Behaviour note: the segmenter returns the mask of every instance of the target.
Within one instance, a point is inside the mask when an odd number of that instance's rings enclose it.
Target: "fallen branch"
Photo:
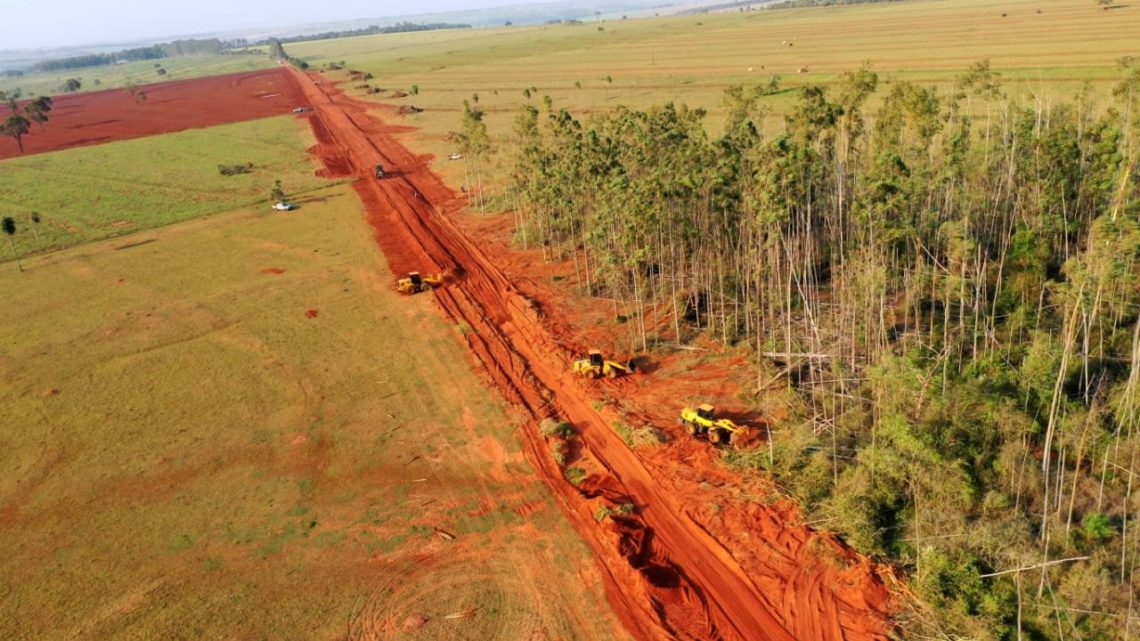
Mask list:
[[[978,575],[981,578],[986,578],[1032,570],[1068,562],[1087,560],[1090,556],[1083,556],[1064,559],[1055,560],[1024,567],[997,572]]]
[[[836,357],[831,354],[816,352],[761,352],[760,355],[767,358],[779,358],[787,360],[792,358],[807,359],[831,359]]]

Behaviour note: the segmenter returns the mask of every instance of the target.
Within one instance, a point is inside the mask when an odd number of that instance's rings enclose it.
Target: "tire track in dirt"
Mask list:
[[[817,639],[877,638],[857,631],[848,635],[839,624],[835,603],[819,583],[778,619],[770,609],[772,598],[762,592],[733,557],[708,531],[689,516],[684,507],[609,426],[605,413],[596,409],[583,387],[565,369],[569,354],[545,328],[540,307],[523,295],[453,223],[440,208],[463,204],[421,161],[384,132],[363,106],[298,71],[290,71],[315,110],[310,119],[322,144],[313,151],[328,162],[326,170],[343,174],[346,168],[360,179],[353,185],[366,206],[375,237],[395,272],[438,270],[448,272],[450,283],[435,292],[436,301],[452,319],[465,325],[463,333],[468,345],[497,388],[533,420],[522,432],[531,460],[560,500],[582,537],[596,553],[607,584],[607,597],[627,628],[640,639],[723,639],[727,641],[783,641],[795,638],[785,627],[788,616],[818,619],[809,625],[795,625],[796,632],[812,631]],[[579,489],[566,482],[535,422],[556,415],[571,421],[584,443],[579,457],[590,473]],[[614,516],[601,525],[592,518],[599,503],[610,506],[631,501],[637,507],[634,515]],[[392,176],[380,182],[371,177],[371,168],[381,161]]]

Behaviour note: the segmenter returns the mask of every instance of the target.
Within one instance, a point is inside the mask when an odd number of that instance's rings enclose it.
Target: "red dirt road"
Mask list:
[[[615,416],[592,400],[586,388],[566,370],[570,354],[551,331],[540,305],[519,291],[478,246],[456,228],[443,208],[460,209],[463,204],[424,164],[387,134],[398,130],[373,120],[366,108],[326,83],[319,85],[302,73],[290,70],[315,110],[309,119],[320,143],[316,149],[330,174],[358,176],[355,188],[365,204],[377,240],[394,271],[446,271],[450,282],[433,295],[446,313],[465,327],[466,342],[496,387],[532,419],[523,431],[529,456],[595,554],[607,583],[607,597],[630,632],[643,641],[664,639],[750,641],[810,639],[862,641],[886,639],[890,628],[882,609],[887,592],[864,563],[844,565],[843,553],[828,562],[788,554],[777,575],[766,577],[763,591],[732,553],[689,513],[671,484],[627,446],[610,426]],[[577,487],[566,481],[536,423],[549,415],[569,419],[579,434],[566,463],[585,469],[587,478]],[[812,532],[803,526],[787,527],[776,519],[756,534],[760,551],[790,549],[789,540],[810,541]],[[600,505],[635,504],[635,513],[596,522],[592,515]],[[371,167],[381,161],[393,176],[379,182],[371,177]]]
[[[303,95],[284,68],[145,85],[139,88],[147,97],[138,103],[123,89],[53,97],[53,109],[44,129],[33,123],[31,133],[23,137],[25,155],[173,132],[290,113],[293,108],[305,105]],[[0,141],[0,159],[20,155],[16,140],[4,136]]]

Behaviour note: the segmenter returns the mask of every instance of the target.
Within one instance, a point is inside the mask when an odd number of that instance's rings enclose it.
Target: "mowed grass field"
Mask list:
[[[1116,60],[1123,55],[1140,55],[1140,5],[1123,6],[1106,11],[1091,0],[910,0],[866,5],[619,20],[573,26],[553,25],[398,34],[292,44],[287,51],[317,66],[344,60],[353,69],[374,73],[374,86],[405,91],[417,84],[420,94],[399,99],[369,96],[376,101],[420,106],[427,111],[397,120],[421,128],[412,144],[438,156],[455,150],[443,137],[459,127],[462,100],[477,94],[492,134],[505,146],[524,88],[538,89],[530,103],[541,108],[543,95],[579,115],[623,105],[642,108],[671,101],[709,110],[708,124],[715,134],[723,120],[722,93],[728,84],[765,84],[774,73],[787,91],[763,100],[773,111],[772,127],[778,126],[778,115],[799,96],[795,89],[808,84],[833,84],[840,74],[869,61],[884,82],[904,79],[949,89],[955,77],[979,60],[989,58],[1011,94],[1045,102],[1071,99],[1087,80],[1103,98],[1117,78]],[[458,185],[462,167],[440,162],[438,166]]]
[[[0,637],[8,641],[66,639],[621,639],[589,555],[524,460],[511,417],[476,376],[455,333],[433,309],[430,296],[399,298],[354,193],[342,184],[316,191],[300,211],[270,214],[254,207],[60,251],[21,274],[11,262],[1,264],[0,408]]]
[[[39,253],[246,206],[256,206],[268,212],[270,193],[276,180],[281,179],[285,190],[297,198],[327,182],[314,174],[317,164],[297,138],[316,144],[306,120],[283,116],[17,158],[0,161],[0,215],[13,217],[17,224],[16,247],[20,254]],[[218,165],[254,164],[252,173],[227,176],[219,174]],[[11,260],[10,247],[0,249],[3,260]],[[32,211],[40,214],[40,224],[31,222]]]
[[[18,77],[0,76],[0,91],[11,92],[19,89],[25,97],[60,94],[65,81],[72,78],[81,80],[81,92],[120,88],[130,84],[140,85],[272,68],[275,64],[267,55],[201,55],[124,63],[119,65],[107,65],[41,73],[29,73]],[[168,73],[159,75],[156,64],[160,65]]]

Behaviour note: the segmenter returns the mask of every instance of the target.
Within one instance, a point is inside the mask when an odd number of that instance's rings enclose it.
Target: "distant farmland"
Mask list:
[[[339,61],[376,76],[371,84],[384,90],[368,98],[399,105],[415,105],[427,111],[399,120],[421,128],[412,145],[442,155],[454,149],[442,137],[458,127],[461,102],[478,94],[478,107],[486,112],[491,134],[505,140],[518,105],[527,102],[523,90],[535,88],[529,103],[541,107],[543,96],[550,96],[555,106],[580,114],[624,105],[641,108],[671,101],[709,110],[707,122],[714,131],[721,125],[722,89],[731,84],[767,84],[777,74],[784,90],[764,100],[776,113],[791,103],[799,86],[834,83],[839,74],[869,62],[885,81],[903,79],[948,89],[954,78],[975,62],[989,58],[1010,91],[1047,101],[1071,98],[1088,81],[1101,96],[1117,77],[1115,63],[1120,56],[1140,54],[1140,7],[1123,7],[1106,11],[1091,0],[969,0],[950,2],[924,0],[840,7],[720,13],[592,23],[400,34],[291,44],[288,51],[316,66]],[[415,84],[419,94],[396,99],[386,98],[392,90],[408,91]],[[463,169],[439,166],[454,180]]]
[[[266,55],[203,55],[169,58],[158,61],[139,61],[116,65],[108,65],[40,73],[28,73],[22,76],[0,76],[0,91],[10,92],[19,88],[25,96],[62,94],[62,85],[69,78],[77,78],[82,82],[81,92],[95,91],[118,88],[131,84],[141,85],[161,81],[180,80],[273,68],[274,62]],[[166,73],[160,75],[157,70],[160,66]]]
[[[268,210],[268,199],[275,180],[282,179],[284,188],[297,195],[327,183],[314,175],[315,167],[298,139],[313,141],[307,123],[288,116],[246,122],[16,158],[0,161],[0,207],[17,221],[16,245],[21,254],[43,252],[248,206]],[[253,163],[250,173],[227,176],[220,175],[218,165]],[[30,222],[33,211],[40,215],[40,224]]]

